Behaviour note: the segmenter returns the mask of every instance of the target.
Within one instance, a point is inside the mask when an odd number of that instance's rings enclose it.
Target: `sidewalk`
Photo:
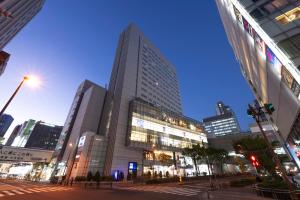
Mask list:
[[[247,188],[229,188],[221,190],[214,191],[210,191],[209,194],[209,199],[207,193],[203,193],[200,197],[201,200],[207,199],[224,200],[231,200],[235,199],[240,200],[238,199],[247,200],[270,200],[270,198],[266,198],[258,196],[256,194],[251,188],[245,187]]]

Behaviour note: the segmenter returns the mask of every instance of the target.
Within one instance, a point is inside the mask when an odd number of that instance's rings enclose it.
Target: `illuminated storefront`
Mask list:
[[[24,179],[24,178],[28,177],[28,179],[37,180],[48,180],[51,174],[51,169],[47,166],[50,161],[53,153],[53,151],[39,149],[35,149],[16,147],[7,146],[3,146],[0,150],[0,173],[5,174],[9,177],[16,178]]]
[[[136,99],[130,103],[129,122],[127,136],[127,146],[141,150],[143,153],[143,159],[142,163],[143,173],[152,173],[150,174],[159,176],[160,171],[165,176],[183,174],[183,173],[192,175],[195,170],[191,159],[181,155],[182,149],[192,147],[192,145],[199,144],[205,146],[207,145],[207,139],[204,133],[202,124],[198,121],[172,112],[144,101],[140,99]],[[201,171],[206,172],[207,167]]]

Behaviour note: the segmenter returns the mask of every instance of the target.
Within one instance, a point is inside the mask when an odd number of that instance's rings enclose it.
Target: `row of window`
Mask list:
[[[241,24],[243,24],[244,29],[254,38],[257,43],[257,38],[259,38],[259,45],[263,47],[260,49],[263,49],[266,56],[266,60],[267,60],[269,64],[275,67],[275,65],[278,66],[278,72],[281,73],[283,81],[292,91],[297,98],[299,98],[300,89],[300,85],[299,84],[288,71],[280,62],[273,52],[272,51],[264,42],[252,27],[244,18],[237,9],[233,6],[235,13],[236,17]],[[286,40],[279,42],[278,46],[282,48],[286,52],[290,52],[286,54],[296,56],[300,56],[300,34],[298,34]],[[255,88],[253,87],[253,88],[255,92]],[[250,82],[252,85],[251,81]]]
[[[265,18],[265,17],[278,11],[280,11],[285,8],[289,5],[295,2],[297,2],[297,0],[271,0],[259,6],[251,12],[250,11],[250,15],[256,19],[257,20],[261,20]]]
[[[143,65],[142,70],[142,78],[149,79],[150,79],[151,83],[153,83],[154,86],[162,91],[168,91],[172,92],[168,94],[176,94],[174,95],[175,97],[179,96],[178,86],[177,81],[171,80],[166,77],[161,77],[163,76],[158,75],[158,71],[156,69],[152,69],[149,65]]]

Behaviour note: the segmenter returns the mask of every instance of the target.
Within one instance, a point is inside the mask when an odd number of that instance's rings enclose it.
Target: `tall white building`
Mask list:
[[[129,122],[129,103],[135,99],[139,98],[156,106],[165,108],[179,114],[182,113],[181,101],[180,96],[176,72],[174,67],[163,55],[144,35],[135,25],[131,24],[121,33],[119,40],[109,85],[107,99],[104,113],[108,117],[103,117],[107,120],[102,121],[100,134],[105,134],[108,138],[108,146],[106,154],[104,169],[104,174],[111,174],[112,171],[119,170],[127,174],[128,162],[133,162],[142,163],[143,149],[128,148],[125,144],[128,136],[127,129]]]
[[[94,172],[99,171],[101,175],[113,175],[117,177],[132,177],[146,173],[157,174],[161,172],[163,176],[181,173],[185,173],[183,165],[193,166],[192,159],[184,159],[181,154],[183,148],[198,144],[207,145],[207,140],[201,122],[182,115],[181,101],[175,68],[162,54],[144,35],[137,27],[131,24],[122,32],[120,36],[108,89],[105,95],[87,96],[86,103],[82,104],[84,97],[89,94],[84,82],[78,90],[64,127],[60,142],[56,149],[62,149],[61,160],[58,166],[60,172],[55,173],[59,176],[66,174],[68,177],[85,176],[88,171]],[[161,157],[168,158],[168,163],[161,162]],[[96,115],[92,118],[85,117],[85,113],[91,115]],[[194,173],[196,169],[189,169],[189,174]],[[203,167],[203,172],[207,172],[207,167]],[[72,168],[72,173],[67,172]]]
[[[44,3],[44,0],[0,0],[0,50],[2,50],[9,41],[28,23],[41,9]]]
[[[300,142],[300,117],[299,113],[300,109],[300,74],[299,70],[300,64],[300,0],[216,0],[217,5],[221,16],[228,39],[232,47],[237,60],[240,64],[242,73],[249,84],[256,98],[261,105],[265,103],[271,103],[275,106],[275,111],[270,118],[271,121],[282,138],[288,142],[290,147],[294,148],[292,152],[300,155],[300,150],[299,146]]]

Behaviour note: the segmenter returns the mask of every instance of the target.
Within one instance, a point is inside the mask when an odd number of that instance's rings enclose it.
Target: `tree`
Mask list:
[[[271,153],[268,151],[266,142],[263,138],[256,136],[258,137],[253,138],[249,137],[238,140],[233,143],[233,146],[236,152],[242,154],[245,158],[251,162],[251,156],[253,156],[258,160],[259,166],[257,166],[258,169],[262,168],[266,170],[271,175],[275,177],[277,177],[278,176],[276,172],[275,166],[276,166],[274,161],[273,161]]]
[[[93,177],[93,175],[91,171],[90,170],[87,174],[87,181],[91,181]]]
[[[93,177],[93,180],[97,182],[100,182],[100,177],[101,179],[100,173],[98,170]]]
[[[182,152],[183,155],[185,156],[192,157],[190,158],[194,161],[193,162],[196,172],[196,176],[198,175],[198,171],[197,162],[199,156],[198,156],[200,149],[201,148],[199,144],[195,145],[193,145],[192,148],[184,148]]]
[[[212,149],[211,152],[211,159],[213,164],[219,164],[220,166],[221,174],[223,174],[223,168],[224,160],[228,158],[228,152],[224,149]]]

